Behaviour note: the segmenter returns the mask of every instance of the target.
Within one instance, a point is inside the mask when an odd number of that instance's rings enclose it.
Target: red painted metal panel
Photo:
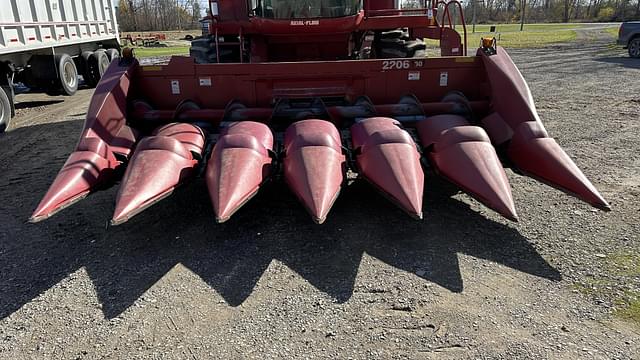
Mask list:
[[[358,96],[367,96],[376,104],[387,104],[396,103],[401,95],[412,93],[422,102],[438,101],[451,90],[461,91],[471,100],[487,100],[483,85],[487,80],[482,62],[476,57],[391,60],[380,60],[323,62],[196,65],[191,58],[174,57],[168,65],[141,67],[135,77],[135,95],[149,102],[159,109],[174,109],[182,100],[191,99],[207,109],[223,109],[232,98],[250,107],[271,107],[277,98],[288,97],[342,96],[353,102]],[[200,79],[207,79],[206,86],[201,85]],[[172,87],[172,81],[180,88]],[[443,76],[447,82],[442,82]]]

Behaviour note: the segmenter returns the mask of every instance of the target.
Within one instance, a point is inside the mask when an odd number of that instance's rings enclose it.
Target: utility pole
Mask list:
[[[525,14],[526,4],[526,0],[522,0],[522,11],[521,18],[520,31],[524,31],[523,30],[525,19]]]

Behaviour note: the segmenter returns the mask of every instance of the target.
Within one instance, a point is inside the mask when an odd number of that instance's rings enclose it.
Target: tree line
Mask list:
[[[475,7],[476,23],[503,23],[520,22],[524,10],[525,22],[529,23],[552,22],[612,22],[634,20],[640,20],[640,0],[461,0],[465,17],[467,23],[471,23]],[[400,0],[402,7],[407,8],[417,8],[425,6],[430,1],[422,0]]]
[[[200,26],[198,22],[202,17],[202,7],[199,0],[119,0],[118,13],[118,19],[121,31],[161,31],[187,29],[196,29]]]
[[[476,23],[501,23],[520,22],[524,7],[525,19],[526,23],[549,22],[560,22],[597,21],[606,22],[634,20],[640,20],[640,0],[462,0],[463,10],[467,23],[471,23],[475,6]],[[204,10],[199,0],[119,0],[118,17],[120,25],[122,31],[142,31],[153,30],[160,31],[199,28],[198,22],[202,17]],[[423,7],[431,2],[427,0],[399,0],[402,8],[410,8]]]

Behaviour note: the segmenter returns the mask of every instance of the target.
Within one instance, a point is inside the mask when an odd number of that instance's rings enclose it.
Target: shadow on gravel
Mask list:
[[[619,57],[607,57],[595,58],[596,62],[597,61],[614,64],[618,64],[627,68],[640,69],[640,59],[636,59],[628,57],[629,56],[621,57],[617,56]]]
[[[25,109],[44,106],[51,105],[63,102],[65,100],[44,100],[40,101],[20,101],[16,102],[15,107],[17,109]]]
[[[215,224],[204,181],[197,180],[182,188],[173,195],[121,226],[107,228],[106,224],[113,210],[115,188],[97,193],[40,224],[27,224],[26,220],[73,147],[79,127],[76,121],[18,129],[0,138],[0,146],[19,147],[27,132],[40,131],[50,135],[32,144],[29,152],[41,155],[34,158],[20,153],[11,159],[1,158],[0,166],[8,169],[0,174],[1,193],[0,210],[4,222],[0,234],[0,318],[5,318],[83,266],[91,278],[106,318],[113,318],[125,311],[148,289],[177,264],[181,263],[203,279],[232,306],[239,306],[251,295],[258,280],[273,260],[281,261],[317,288],[340,302],[346,301],[353,295],[355,279],[364,252],[394,267],[414,273],[453,292],[461,292],[464,288],[457,254],[462,253],[501,264],[526,273],[552,280],[560,280],[560,273],[543,259],[523,236],[514,228],[492,221],[473,211],[464,203],[449,197],[451,186],[433,177],[427,177],[424,221],[415,221],[393,206],[362,181],[345,188],[324,225],[315,225],[286,187],[280,183],[267,184],[258,195],[225,224]],[[85,296],[83,291],[69,287],[69,292]],[[373,291],[384,291],[386,284],[382,283]]]

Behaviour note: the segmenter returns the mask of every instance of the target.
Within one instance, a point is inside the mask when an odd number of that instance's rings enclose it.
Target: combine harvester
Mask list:
[[[482,39],[480,48],[467,55],[465,25],[462,38],[452,27],[451,12],[455,7],[462,18],[460,2],[427,1],[418,9],[404,9],[389,0],[350,0],[272,1],[210,0],[210,36],[193,40],[190,57],[172,57],[167,65],[141,66],[130,51],[124,51],[122,59],[111,64],[95,91],[79,143],[30,219],[34,222],[45,219],[96,190],[115,183],[125,167],[111,224],[120,224],[172,193],[176,187],[201,174],[205,177],[217,222],[224,222],[257,193],[264,181],[281,175],[317,223],[322,223],[345,183],[347,170],[352,170],[413,217],[421,219],[425,168],[431,169],[504,217],[516,221],[517,216],[504,166],[537,179],[601,209],[609,211],[609,205],[553,138],[549,137],[538,116],[528,86],[508,54],[491,39]],[[440,40],[441,57],[426,57],[424,38]]]

